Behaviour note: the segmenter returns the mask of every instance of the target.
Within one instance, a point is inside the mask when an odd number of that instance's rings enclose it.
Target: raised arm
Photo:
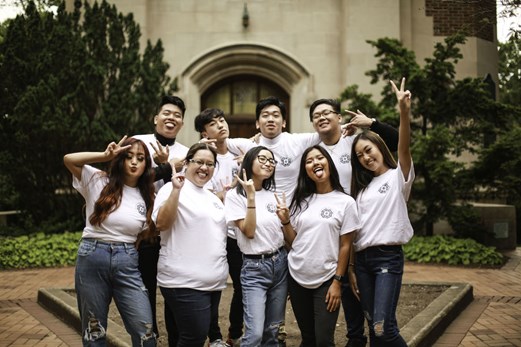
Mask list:
[[[277,215],[280,220],[282,225],[282,229],[286,243],[290,248],[296,236],[296,232],[291,224],[289,209],[286,203],[286,196],[284,191],[280,200],[276,192],[275,196],[277,203]]]
[[[177,173],[171,176],[172,185],[172,189],[168,197],[164,203],[160,208],[157,215],[156,228],[161,231],[165,231],[169,229],[177,219],[179,200],[181,189],[183,187],[185,178],[183,174]]]
[[[410,126],[411,91],[405,89],[405,78],[402,78],[399,90],[392,80],[390,81],[393,91],[397,98],[400,114],[399,136],[398,145],[398,160],[405,179],[407,179],[412,165],[412,158],[410,148],[411,133]]]
[[[81,180],[81,174],[83,166],[89,164],[101,162],[106,162],[111,160],[121,152],[126,150],[131,147],[130,145],[124,146],[120,145],[126,140],[127,136],[125,135],[118,143],[112,142],[109,144],[104,152],[81,152],[66,154],[64,157],[64,164],[67,168],[73,175],[73,176],[79,180]]]
[[[243,180],[236,174],[236,178],[239,184],[241,184],[245,191],[247,196],[247,209],[246,214],[244,219],[236,220],[235,223],[236,225],[247,238],[253,239],[255,235],[256,225],[256,212],[255,189],[254,184],[252,179],[247,179],[246,171],[243,169]]]
[[[346,129],[364,128],[368,128],[372,131],[378,134],[384,141],[391,152],[397,151],[398,141],[399,135],[397,130],[392,126],[386,123],[381,122],[374,118],[370,118],[363,113],[358,109],[356,113],[352,111],[344,110],[352,117],[348,124],[346,124]]]

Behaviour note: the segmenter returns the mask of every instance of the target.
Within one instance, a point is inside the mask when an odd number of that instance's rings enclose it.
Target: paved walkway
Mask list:
[[[521,346],[521,247],[507,254],[512,258],[501,270],[483,269],[468,269],[456,267],[406,264],[404,280],[413,281],[468,282],[473,286],[475,299],[469,306],[447,329],[434,346],[438,347],[459,346],[463,347],[478,346]],[[43,287],[73,287],[73,267],[64,268],[17,271],[0,271],[0,347],[9,346],[81,346],[80,337],[75,331],[36,304],[37,289]]]

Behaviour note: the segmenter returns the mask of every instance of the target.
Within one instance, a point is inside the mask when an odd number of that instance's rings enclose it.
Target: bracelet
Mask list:
[[[281,224],[284,226],[289,224],[290,222],[290,220],[286,221],[288,222],[282,222]]]
[[[255,209],[256,207],[255,206],[251,207],[253,206],[247,206],[248,209]]]

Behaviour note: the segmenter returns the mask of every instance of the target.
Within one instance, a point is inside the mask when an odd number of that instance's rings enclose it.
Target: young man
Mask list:
[[[291,134],[283,131],[286,126],[286,109],[285,104],[275,97],[270,97],[260,100],[256,107],[256,128],[260,131],[260,135],[258,143],[253,142],[245,139],[228,139],[227,143],[229,149],[235,152],[240,150],[245,153],[251,148],[260,145],[267,147],[274,153],[277,163],[275,174],[276,190],[281,193],[285,191],[286,197],[286,201],[291,201],[291,197],[296,186],[299,169],[300,158],[305,149],[320,142],[319,136],[315,133]]]
[[[352,144],[355,136],[353,135],[342,137],[340,105],[339,101],[332,99],[320,99],[313,102],[309,111],[309,116],[315,130],[319,134],[321,141],[320,145],[328,151],[334,162],[340,177],[340,182],[346,193],[350,194],[350,189],[352,173],[351,159]],[[342,303],[344,310],[345,319],[347,324],[347,332],[348,342],[346,347],[365,347],[368,338],[364,335],[364,315],[359,301],[352,292],[347,275],[343,277],[342,288]],[[353,117],[347,127],[368,128],[379,134],[389,147],[391,151],[396,151],[398,142],[398,131],[389,125],[379,122],[373,118],[369,118],[359,111],[356,113],[348,111]]]
[[[318,99],[310,105],[309,116],[314,128],[321,140],[320,145],[328,150],[333,159],[340,176],[341,183],[346,193],[350,194],[351,175],[351,149],[354,135],[342,136],[343,130],[341,124],[342,118],[340,110],[340,104],[337,100],[331,99]],[[352,117],[350,121],[346,126],[349,130],[354,131],[354,128],[368,128],[380,135],[389,147],[391,151],[396,151],[398,140],[398,131],[389,125],[378,121],[374,118],[369,118],[359,111],[355,112],[347,111]]]
[[[217,152],[217,164],[212,178],[207,187],[210,189],[223,201],[227,190],[231,187],[233,181],[240,168],[240,165],[237,160],[237,154],[229,151],[226,142],[229,135],[229,128],[222,110],[213,108],[209,108],[201,112],[194,120],[195,129],[200,133],[203,138],[210,140],[214,140],[214,144]],[[228,231],[227,246],[227,257],[229,268],[229,273],[232,280],[233,288],[233,294],[230,306],[229,316],[230,326],[229,325],[227,344],[224,344],[218,323],[218,307],[212,308],[212,319],[208,335],[210,342],[210,347],[219,347],[229,345],[233,347],[240,346],[240,341],[243,331],[243,315],[242,292],[240,280],[240,274],[242,266],[242,254],[237,244],[235,232],[235,228],[230,227]]]
[[[133,137],[143,141],[147,146],[153,158],[153,167],[155,167],[156,175],[155,189],[156,193],[164,184],[170,180],[172,173],[172,167],[170,162],[179,161],[185,157],[188,150],[186,146],[176,142],[176,136],[183,126],[186,108],[183,100],[176,96],[171,96],[167,95],[162,97],[157,109],[157,113],[154,117],[155,131],[151,134],[136,135]],[[154,320],[154,332],[158,334],[156,315],[157,265],[159,254],[160,246],[159,237],[155,240],[150,242],[142,241],[139,247],[139,269],[142,275],[143,282],[148,291],[149,299],[152,307]],[[175,328],[175,324],[172,313],[165,304],[165,323],[168,334],[169,346],[175,346],[177,333]]]

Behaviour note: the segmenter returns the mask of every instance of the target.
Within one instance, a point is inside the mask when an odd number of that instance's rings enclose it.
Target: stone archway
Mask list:
[[[304,79],[308,79],[310,75],[306,68],[302,65],[294,58],[278,49],[264,45],[248,43],[237,43],[216,48],[203,54],[192,62],[189,65],[183,72],[181,76],[183,80],[189,79],[192,83],[198,87],[200,93],[203,93],[208,87],[225,78],[237,75],[256,75],[270,80],[279,85],[290,95],[294,85]]]

